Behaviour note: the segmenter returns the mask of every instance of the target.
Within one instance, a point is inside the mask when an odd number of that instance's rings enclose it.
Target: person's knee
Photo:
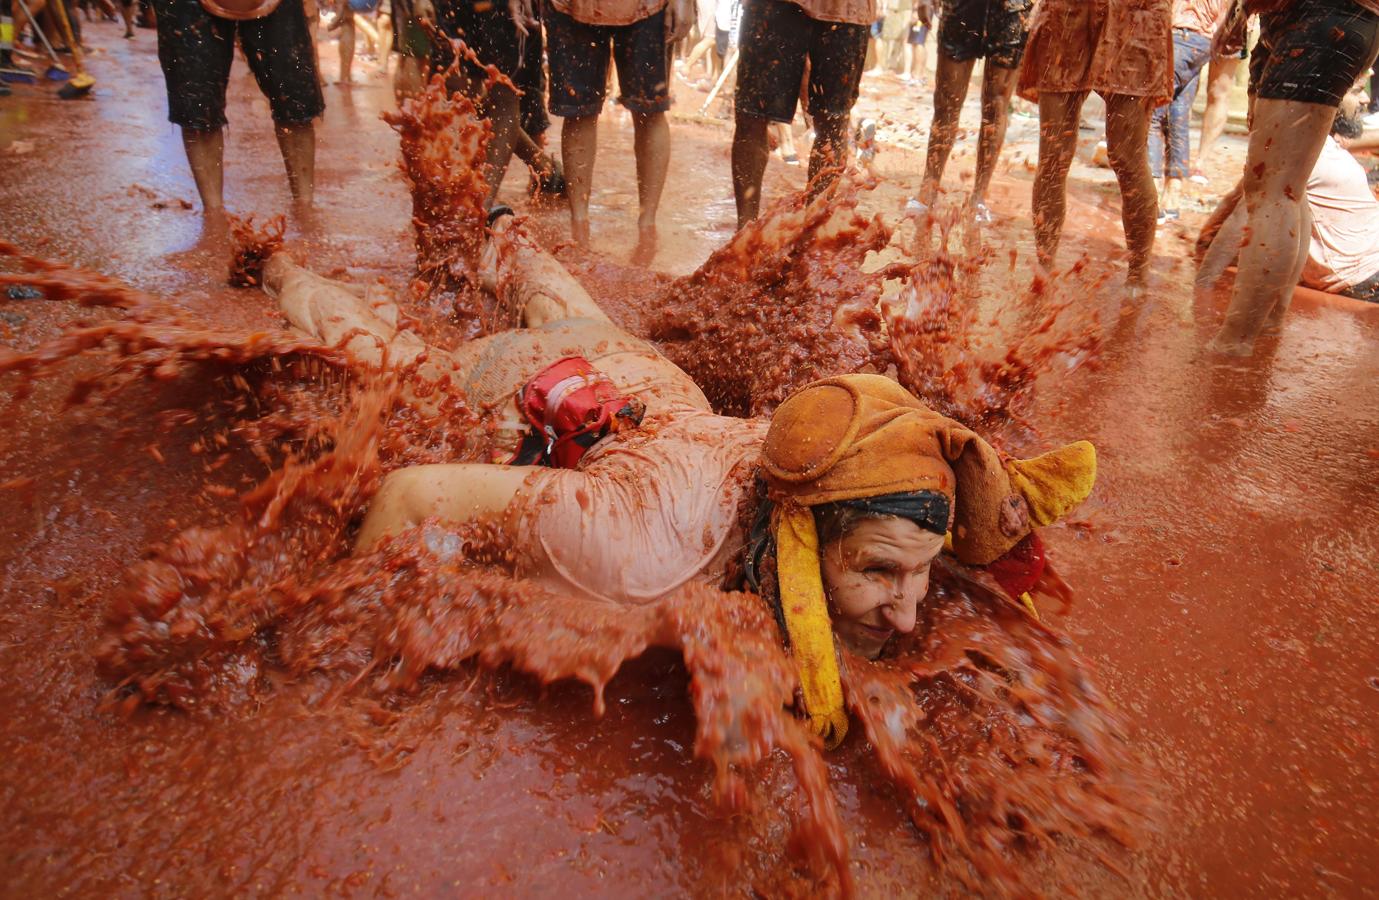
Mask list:
[[[635,112],[631,113],[634,131],[645,131],[668,127],[668,116],[663,110],[643,113]]]
[[[849,116],[845,114],[824,113],[816,112],[813,116],[816,133],[820,140],[837,143],[836,142],[846,139]]]
[[[1144,174],[1149,174],[1149,164],[1147,150],[1147,145],[1137,145],[1131,142],[1109,142],[1108,147],[1108,162],[1118,179],[1124,179],[1138,176]]]
[[[413,514],[417,481],[415,469],[399,469],[386,475],[372,500],[357,537],[356,550],[361,552],[370,550],[385,537],[395,534],[415,523]]]
[[[739,111],[735,114],[735,139],[758,139],[765,140],[769,123],[765,117]]]

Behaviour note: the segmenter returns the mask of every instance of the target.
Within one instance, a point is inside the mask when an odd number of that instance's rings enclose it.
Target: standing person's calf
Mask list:
[[[1212,351],[1246,357],[1277,308],[1285,308],[1294,288],[1298,241],[1307,230],[1306,185],[1334,121],[1336,109],[1353,84],[1369,69],[1379,51],[1379,0],[1300,0],[1282,10],[1261,15],[1261,36],[1251,61],[1252,128],[1241,190],[1246,212],[1237,278],[1223,324],[1209,346]]]
[[[301,0],[154,0],[160,62],[166,79],[170,121],[181,127],[184,146],[205,212],[218,215],[223,209],[223,129],[226,124],[225,98],[237,37],[256,80],[269,103],[292,197],[306,207],[314,197],[314,120],[324,113],[324,102],[317,74],[315,53]]]
[[[799,4],[778,0],[752,0],[745,9],[741,27],[741,48],[736,95],[736,118],[732,152],[732,173],[739,229],[759,214],[763,178],[770,151],[767,134],[768,122],[791,123],[803,81],[816,136],[809,163],[810,193],[819,193],[831,183],[846,160],[850,113],[858,95],[865,62],[870,23],[875,19],[875,0],[808,0]]]
[[[639,245],[655,247],[657,213],[669,165],[670,139],[668,123],[670,48],[686,34],[694,19],[692,2],[685,0],[551,0],[546,20],[549,49],[551,115],[562,116],[562,153],[573,240],[584,248],[590,241],[589,203],[597,144],[597,121],[607,95],[610,54],[617,71],[619,101],[632,114],[639,201]]]

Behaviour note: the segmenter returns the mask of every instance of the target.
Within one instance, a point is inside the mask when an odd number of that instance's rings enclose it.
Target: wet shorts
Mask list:
[[[544,63],[545,51],[542,28],[533,28],[526,39],[522,65],[515,80],[516,85],[522,92],[519,105],[519,124],[523,131],[535,141],[548,130],[550,124],[546,104],[546,76]]]
[[[430,56],[430,45],[429,38],[414,14],[412,0],[390,0],[391,17],[393,24],[393,39],[392,50],[406,57],[424,59]]]
[[[515,81],[523,59],[523,43],[505,0],[442,0],[435,5],[440,30],[448,37],[461,40],[475,53],[481,64],[494,66],[502,73]],[[432,65],[438,69],[447,68],[453,60],[453,52],[449,46],[438,44],[431,51]],[[471,62],[465,63],[472,76],[483,77],[482,70]]]
[[[632,113],[645,114],[667,111],[670,107],[669,80],[669,48],[665,39],[665,9],[632,24],[612,26],[585,24],[547,5],[545,13],[550,79],[549,110],[555,116],[580,118],[595,115],[601,110],[606,95],[610,51],[616,67],[621,94],[618,101]]]
[[[1379,272],[1357,284],[1345,286],[1338,291],[1341,295],[1372,303],[1379,303]]]
[[[259,19],[236,21],[215,16],[206,11],[197,0],[152,0],[156,17],[159,59],[166,81],[170,122],[194,130],[216,130],[228,124],[225,115],[226,91],[238,35],[252,73],[270,105],[273,121],[281,126],[307,123],[323,114],[325,105],[317,74],[314,50],[301,1],[283,0],[273,12]]]
[[[1250,62],[1250,93],[1260,98],[1314,103],[1337,107],[1356,81],[1372,64],[1379,49],[1379,16],[1350,0],[1299,0],[1290,9],[1261,15],[1261,35]]]
[[[807,59],[809,63],[808,110],[812,116],[848,117],[857,98],[867,49],[870,26],[822,21],[811,18],[798,5],[780,0],[746,0],[742,18],[736,102],[737,113],[784,123],[792,122]]]
[[[1019,67],[1028,35],[1028,20],[1033,0],[948,0],[939,28],[939,47],[944,55],[956,61],[964,61],[985,58],[993,65],[1014,70]]]

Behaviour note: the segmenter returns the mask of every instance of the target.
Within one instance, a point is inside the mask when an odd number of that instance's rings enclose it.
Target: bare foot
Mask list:
[[[1263,331],[1271,333],[1276,333],[1281,331],[1283,323],[1291,303],[1291,296],[1288,296],[1277,304],[1265,321]]]
[[[1148,278],[1147,267],[1142,267],[1138,269],[1132,269],[1127,273],[1126,286],[1126,293],[1131,299],[1141,297],[1145,292]]]
[[[590,226],[587,217],[579,218],[572,214],[571,221],[571,230],[572,242],[578,247],[583,250],[588,250],[590,242]]]
[[[1207,346],[1208,352],[1229,356],[1245,358],[1252,356],[1253,352],[1253,342],[1228,337],[1219,332]]]
[[[656,227],[639,229],[639,237],[630,259],[631,264],[645,268],[650,265],[659,249],[659,241]]]

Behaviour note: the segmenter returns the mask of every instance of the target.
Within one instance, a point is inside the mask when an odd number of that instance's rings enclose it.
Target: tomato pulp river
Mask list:
[[[0,569],[4,646],[0,669],[11,707],[0,733],[4,884],[14,893],[221,893],[780,893],[839,886],[791,848],[803,777],[780,757],[750,769],[753,809],[732,815],[715,801],[715,768],[692,753],[699,727],[683,650],[652,650],[624,664],[602,691],[604,714],[596,718],[588,686],[465,663],[407,681],[404,691],[342,691],[340,681],[230,655],[213,666],[204,704],[127,704],[106,665],[116,598],[132,561],[193,525],[232,518],[238,494],[263,477],[262,461],[246,450],[216,455],[214,471],[176,414],[234,394],[231,369],[190,365],[174,377],[134,381],[111,401],[64,409],[78,380],[105,372],[106,358],[78,357],[26,385],[8,375],[0,483]],[[1193,301],[1183,238],[1163,232],[1148,294],[1128,300],[1118,286],[1116,209],[1076,187],[1064,262],[1087,256],[1058,299],[1100,319],[1098,365],[1046,372],[1022,417],[1035,427],[991,426],[1013,451],[1087,437],[1100,447],[1099,489],[1071,523],[1048,534],[1053,555],[1078,598],[1067,612],[1045,611],[1078,650],[1147,772],[1148,793],[1133,847],[1055,838],[1068,852],[1011,850],[1030,884],[1099,894],[1364,895],[1379,881],[1371,813],[1378,791],[1379,640],[1374,630],[1379,522],[1379,320],[1372,311],[1295,304],[1283,331],[1249,361],[1219,361],[1200,352],[1222,304]],[[161,81],[147,41],[106,53],[93,102],[9,101],[0,111],[2,236],[27,252],[108,274],[231,333],[276,332],[282,320],[267,297],[226,287],[224,243],[202,239],[176,131],[162,121]],[[316,219],[290,228],[288,245],[317,272],[406,291],[415,263],[407,188],[398,171],[398,136],[378,119],[388,94],[376,86],[334,91],[320,134]],[[858,735],[824,762],[857,892],[874,896],[959,888],[964,869],[935,866],[928,841]],[[679,124],[658,267],[685,276],[731,235],[725,131]],[[977,313],[1007,335],[1031,329],[1027,179],[1002,173],[993,204],[1008,217],[972,247]],[[286,206],[280,166],[261,100],[242,71],[232,86],[226,192],[232,208],[265,216]],[[578,275],[628,329],[681,338],[676,312],[646,307],[670,281],[562,251]],[[601,147],[595,233],[612,255],[630,253],[635,192],[626,132],[611,121]],[[119,316],[58,301],[3,300],[5,343],[21,352],[53,339],[70,320],[117,321]],[[338,415],[328,360],[299,380],[321,398],[319,417]],[[897,209],[904,185],[883,184],[860,199],[863,212]],[[532,227],[551,246],[564,223],[558,210],[534,213]],[[944,381],[936,359],[918,375]],[[773,165],[768,191],[789,184]]]

